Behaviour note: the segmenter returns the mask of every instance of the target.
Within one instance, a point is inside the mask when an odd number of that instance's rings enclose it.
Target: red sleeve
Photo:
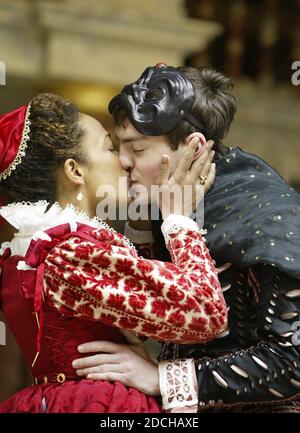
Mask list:
[[[46,258],[45,269],[44,290],[47,298],[54,307],[73,316],[98,320],[109,325],[129,330],[141,335],[163,341],[182,343],[202,343],[214,338],[227,327],[227,310],[215,268],[200,232],[182,229],[176,233],[170,233],[167,243],[174,264],[139,258],[134,249],[127,245],[121,235],[112,234],[108,229],[93,230],[90,234],[95,241],[83,240],[75,234],[52,249]]]

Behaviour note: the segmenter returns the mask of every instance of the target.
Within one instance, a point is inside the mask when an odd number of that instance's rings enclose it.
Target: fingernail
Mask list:
[[[76,368],[78,366],[78,362],[77,361],[73,361],[72,364],[73,368]]]
[[[78,351],[81,352],[85,351],[84,350],[84,345],[79,345],[78,347]]]

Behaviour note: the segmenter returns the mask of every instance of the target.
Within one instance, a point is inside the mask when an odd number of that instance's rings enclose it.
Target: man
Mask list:
[[[228,131],[236,110],[231,81],[222,74],[209,68],[173,68],[159,65],[154,68],[148,68],[136,82],[126,87],[111,101],[110,110],[113,116],[120,145],[120,157],[123,167],[129,171],[132,185],[145,185],[148,189],[154,182],[161,154],[168,154],[173,168],[187,143],[195,136],[199,139],[199,155],[209,138],[215,141],[216,177],[214,185],[205,198],[205,223],[207,244],[219,267],[227,262],[233,264],[220,277],[229,311],[229,328],[222,337],[205,345],[164,345],[160,358],[159,368],[160,388],[166,410],[175,410],[183,405],[191,408],[195,402],[194,373],[197,377],[198,411],[218,410],[261,411],[300,411],[299,399],[300,393],[299,329],[300,297],[300,197],[275,171],[257,156],[244,152],[240,148],[228,149],[221,143]],[[168,253],[160,235],[160,221],[152,221],[156,258],[168,260]],[[144,227],[140,224],[134,228],[127,228],[127,235],[145,250],[145,244],[151,244],[150,233],[136,230]],[[146,372],[153,373],[152,393],[156,377],[150,367],[144,365]],[[180,378],[178,386],[174,386],[176,370]],[[188,364],[180,360],[187,359]]]

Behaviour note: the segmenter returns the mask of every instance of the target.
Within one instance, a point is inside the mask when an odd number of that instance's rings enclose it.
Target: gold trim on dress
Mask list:
[[[61,373],[57,375],[57,382],[60,383],[64,383],[66,380],[66,375],[63,373]]]

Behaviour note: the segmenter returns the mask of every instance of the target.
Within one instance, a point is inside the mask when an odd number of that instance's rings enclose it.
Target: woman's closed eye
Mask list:
[[[112,153],[118,154],[118,150],[114,143],[112,142],[111,135],[108,133],[105,138],[105,140],[104,149],[111,152]]]
[[[116,148],[112,146],[112,147],[108,149],[109,151],[115,154],[118,154],[119,152]]]
[[[104,149],[112,153],[118,153],[118,152],[114,147],[113,145],[109,146],[106,147],[108,148]]]

